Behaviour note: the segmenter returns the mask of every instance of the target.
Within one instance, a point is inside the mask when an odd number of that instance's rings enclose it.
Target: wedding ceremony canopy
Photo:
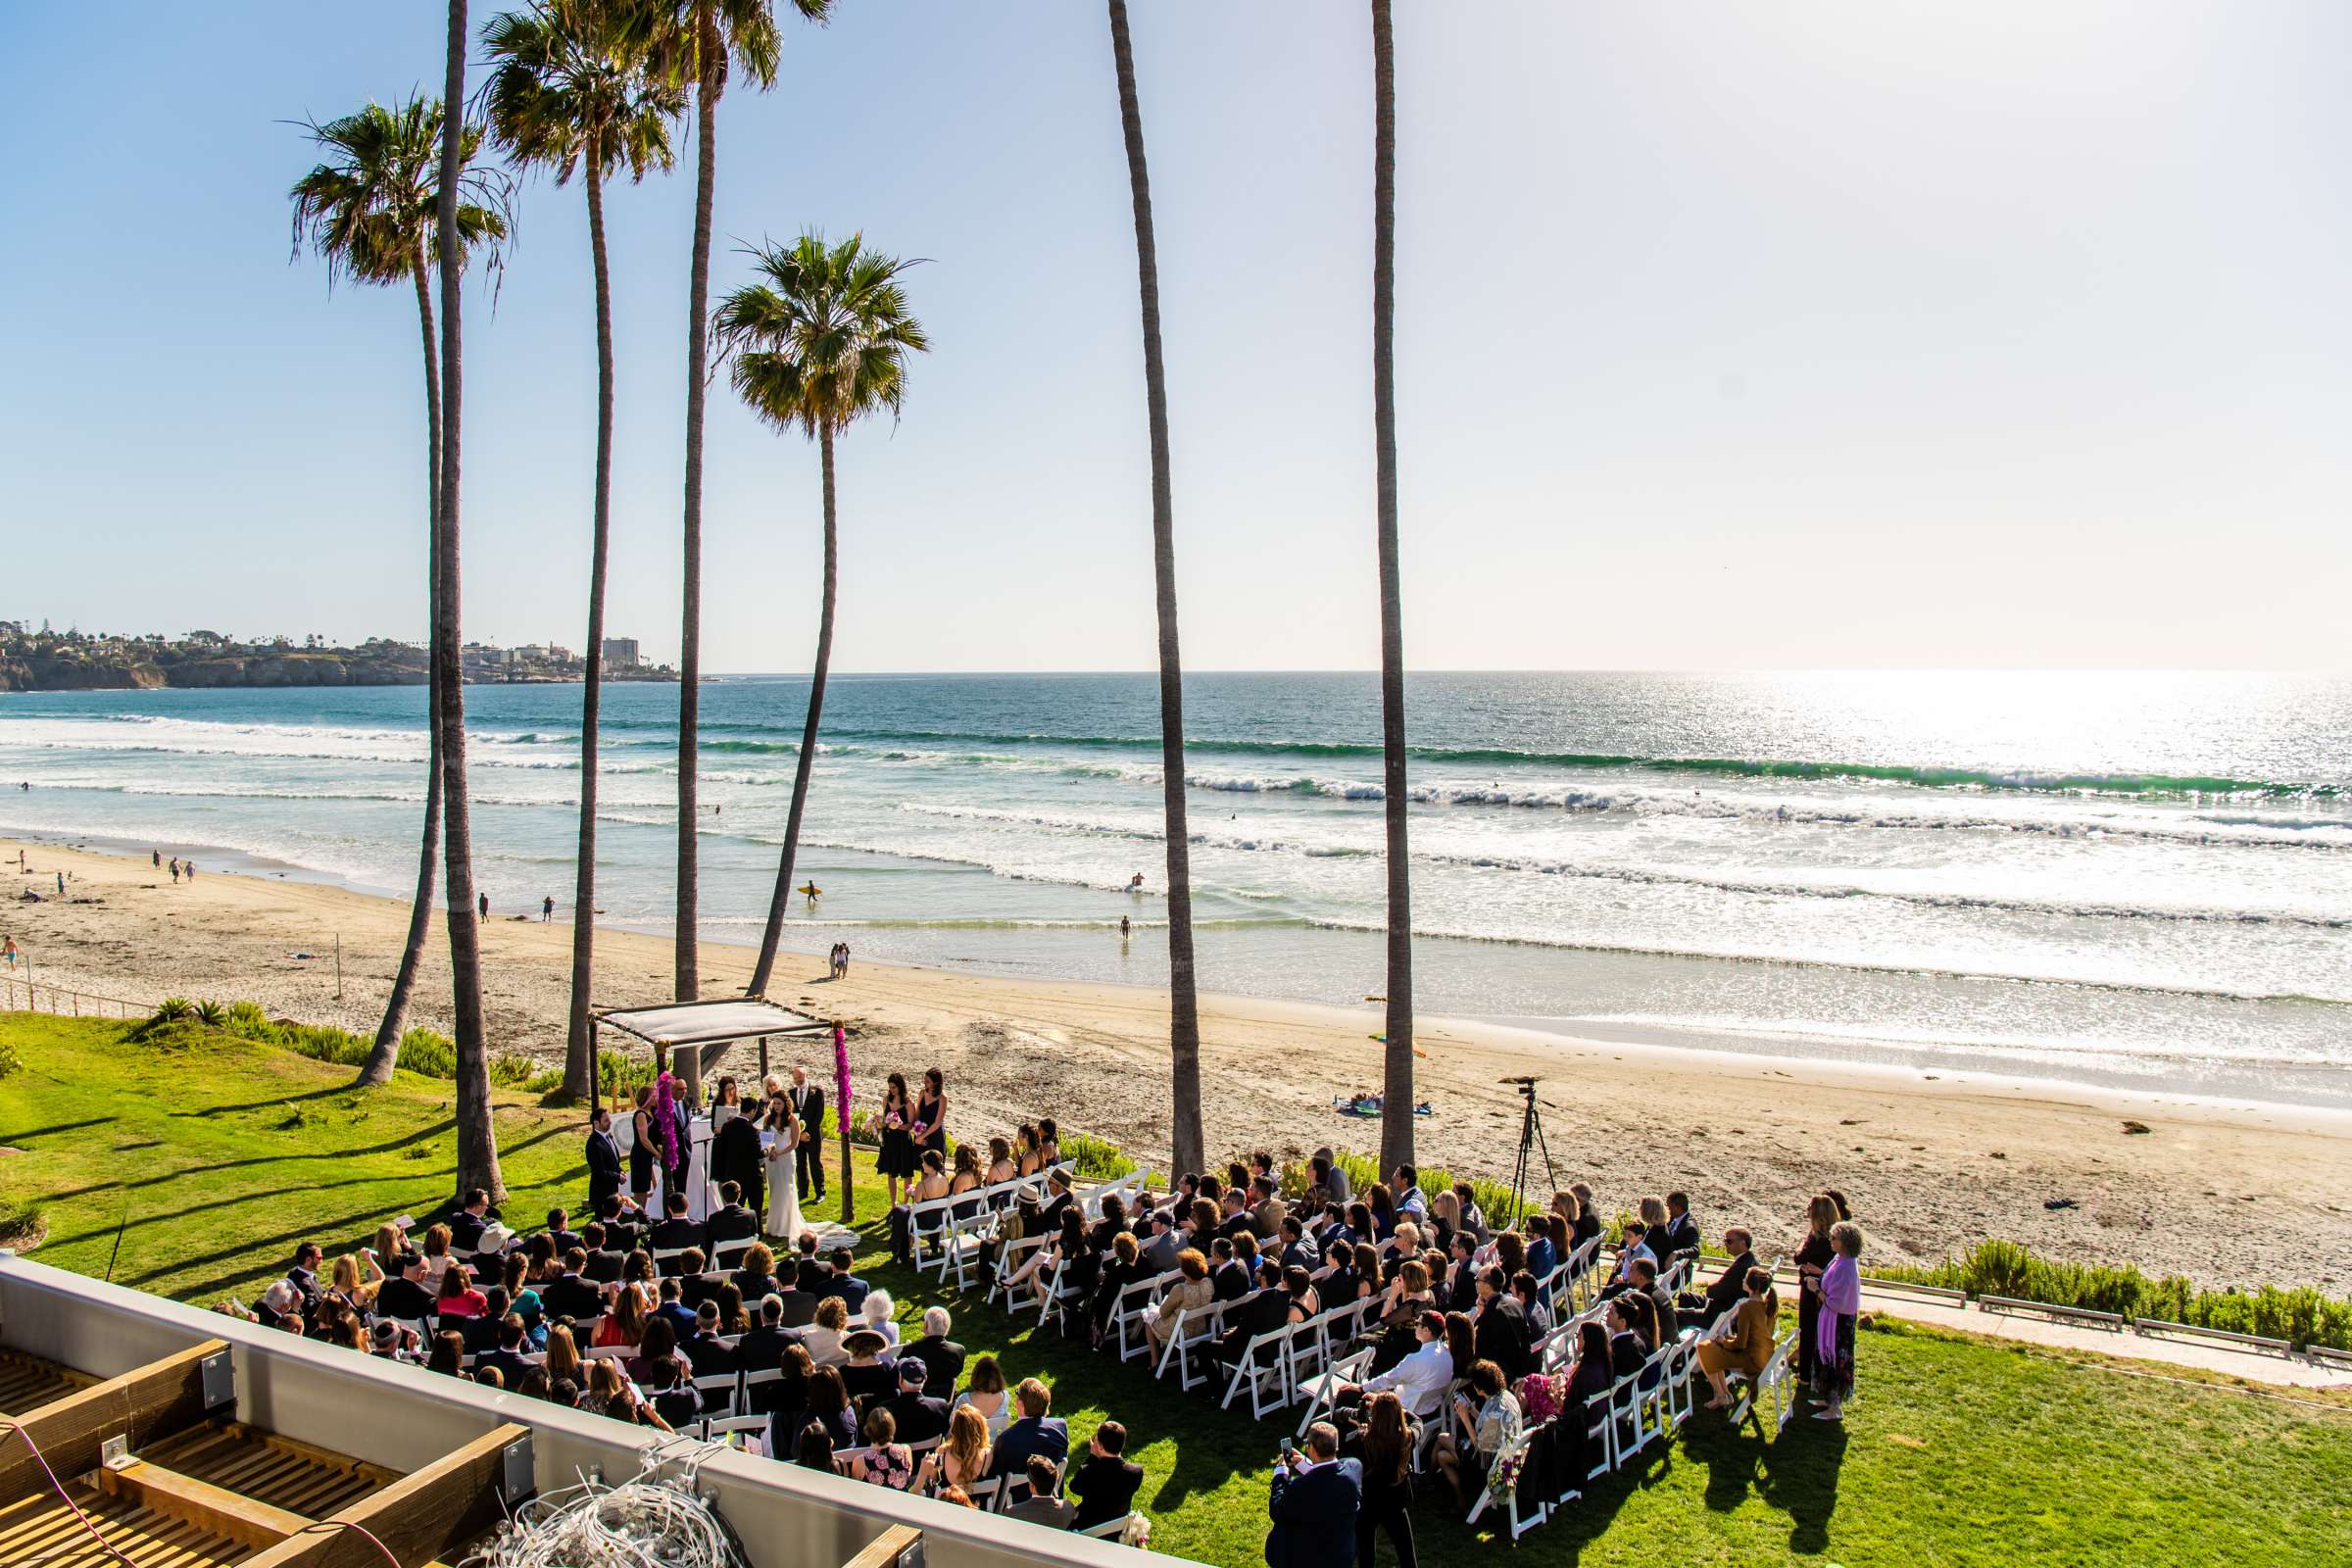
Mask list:
[[[720,999],[606,1011],[595,1016],[596,1025],[614,1029],[663,1051],[722,1045],[776,1036],[813,1036],[829,1034],[833,1023],[810,1017],[761,998]],[[601,1056],[596,1074],[595,1093],[602,1100]]]

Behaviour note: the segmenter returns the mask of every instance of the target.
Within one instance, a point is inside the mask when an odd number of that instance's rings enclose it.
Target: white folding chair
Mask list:
[[[737,1400],[742,1379],[737,1371],[696,1376],[690,1381],[700,1399],[706,1416],[727,1417],[737,1413]]]
[[[1180,1389],[1189,1390],[1208,1380],[1210,1374],[1206,1369],[1195,1374],[1192,1350],[1203,1345],[1214,1346],[1220,1334],[1226,1302],[1213,1302],[1206,1306],[1183,1308],[1172,1326],[1155,1373],[1163,1377],[1172,1361],[1178,1368]]]
[[[708,1260],[710,1271],[720,1271],[742,1257],[757,1242],[757,1238],[748,1237],[715,1243],[710,1250]]]
[[[1325,1371],[1298,1387],[1298,1393],[1306,1399],[1307,1406],[1295,1435],[1301,1438],[1313,1422],[1334,1410],[1340,1390],[1349,1384],[1360,1384],[1368,1373],[1375,1352],[1373,1348],[1366,1347],[1330,1361]]]
[[[1172,1270],[1147,1280],[1136,1280],[1123,1288],[1114,1301],[1113,1324],[1117,1338],[1118,1359],[1123,1362],[1137,1355],[1150,1353],[1150,1343],[1143,1330],[1143,1313],[1164,1291],[1182,1277],[1180,1271]]]
[[[1542,1499],[1526,1496],[1525,1489],[1515,1484],[1503,1494],[1510,1539],[1514,1544],[1526,1533],[1545,1521],[1548,1516],[1548,1506]],[[1534,1440],[1533,1431],[1524,1430],[1503,1445],[1496,1452],[1489,1475],[1512,1461],[1523,1463]],[[1495,1489],[1491,1485],[1483,1489],[1463,1522],[1474,1526],[1495,1497]]]
[[[1115,1542],[1121,1541],[1138,1515],[1133,1511],[1117,1518],[1073,1532],[1087,1537]]]
[[[1252,1418],[1262,1418],[1267,1409],[1279,1409],[1290,1402],[1288,1372],[1288,1344],[1295,1328],[1304,1325],[1287,1325],[1253,1336],[1245,1344],[1229,1375],[1228,1387],[1220,1402],[1220,1408],[1228,1408],[1245,1387],[1249,1390]]]

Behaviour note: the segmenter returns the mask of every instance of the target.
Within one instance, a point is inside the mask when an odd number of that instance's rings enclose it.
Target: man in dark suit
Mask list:
[[[606,1232],[606,1247],[624,1253],[636,1247],[647,1225],[648,1216],[616,1197],[604,1200],[597,1206],[597,1219]]]
[[[569,1317],[583,1322],[602,1313],[602,1294],[593,1282],[585,1278],[587,1252],[576,1246],[563,1254],[563,1275],[539,1287],[544,1310],[551,1317]]]
[[[451,1232],[452,1253],[462,1259],[467,1258],[476,1251],[490,1223],[491,1217],[487,1193],[479,1188],[471,1188],[464,1194],[457,1208],[445,1220]]]
[[[1362,1479],[1360,1462],[1338,1457],[1339,1440],[1335,1426],[1317,1421],[1307,1430],[1305,1450],[1287,1455],[1276,1467],[1270,1487],[1269,1511],[1273,1526],[1264,1544],[1268,1568],[1352,1568],[1356,1555],[1356,1518],[1361,1504]]]
[[[736,1349],[737,1362],[746,1373],[772,1370],[781,1367],[785,1346],[798,1342],[801,1336],[788,1331],[783,1320],[783,1300],[772,1295],[759,1303],[757,1324],[740,1337]]]
[[[1445,1310],[1470,1312],[1477,1303],[1477,1270],[1474,1260],[1478,1243],[1467,1229],[1457,1229],[1450,1241],[1450,1262],[1440,1295],[1441,1305]]]
[[[732,1182],[738,1190],[738,1199],[746,1203],[745,1213],[752,1215],[752,1228],[742,1234],[757,1235],[759,1228],[757,1216],[763,1208],[765,1198],[764,1182],[766,1161],[756,1123],[749,1115],[737,1114],[729,1117],[712,1138],[708,1160],[710,1176],[720,1184],[723,1198],[725,1185]],[[718,1237],[714,1231],[712,1239],[732,1239]]]
[[[922,1336],[902,1346],[900,1353],[902,1361],[911,1358],[920,1361],[928,1367],[925,1389],[943,1398],[953,1396],[967,1358],[964,1348],[949,1339],[953,1324],[951,1314],[945,1306],[926,1307],[921,1322]]]
[[[805,1068],[796,1065],[792,1070],[788,1103],[800,1126],[801,1135],[795,1155],[797,1193],[802,1200],[822,1199],[825,1193],[821,1141],[825,1102],[822,1089],[808,1083]]]
[[[1742,1298],[1747,1271],[1756,1265],[1750,1234],[1742,1227],[1731,1227],[1724,1232],[1725,1249],[1734,1255],[1721,1273],[1701,1296],[1686,1296],[1678,1305],[1677,1319],[1679,1326],[1706,1328],[1718,1320],[1723,1313],[1736,1307]]]
[[[599,1104],[592,1113],[591,1128],[586,1141],[585,1155],[589,1178],[588,1196],[590,1212],[597,1212],[605,1198],[618,1199],[623,1183],[623,1161],[611,1128],[611,1113],[608,1107]]]
[[[1089,1440],[1087,1460],[1068,1477],[1065,1489],[1080,1500],[1070,1528],[1083,1531],[1123,1517],[1132,1510],[1134,1498],[1145,1477],[1141,1466],[1122,1458],[1127,1433],[1118,1421],[1103,1421]]]
[[[1661,1275],[1670,1265],[1676,1252],[1700,1250],[1701,1241],[1696,1221],[1690,1215],[1688,1195],[1680,1190],[1668,1193],[1665,1200],[1669,1218],[1662,1237],[1651,1239],[1651,1250],[1657,1258]]]
[[[853,1320],[858,1317],[870,1289],[869,1284],[854,1273],[855,1262],[853,1250],[845,1247],[836,1250],[831,1255],[832,1273],[819,1297],[837,1296],[842,1298]]]
[[[1502,1370],[1506,1383],[1518,1381],[1529,1371],[1531,1341],[1524,1311],[1507,1290],[1508,1279],[1499,1265],[1491,1266],[1480,1275],[1478,1287],[1480,1302],[1476,1316],[1474,1342],[1477,1357],[1494,1362]]]
[[[666,1217],[653,1227],[650,1237],[651,1248],[659,1251],[705,1247],[704,1227],[688,1217],[688,1200],[686,1193],[673,1191],[666,1196],[664,1205]]]
[[[1238,1364],[1251,1339],[1286,1325],[1292,1298],[1282,1288],[1282,1266],[1270,1258],[1261,1261],[1257,1283],[1260,1288],[1238,1308],[1226,1314],[1225,1320],[1229,1325],[1219,1346],[1218,1359],[1229,1375]],[[1261,1348],[1259,1365],[1268,1364],[1269,1352]],[[1271,1354],[1279,1356],[1281,1350],[1277,1347]]]
[[[1068,1454],[1067,1422],[1050,1416],[1050,1393],[1041,1381],[1031,1378],[1023,1380],[1014,1392],[1019,1414],[994,1446],[988,1477],[1025,1478],[1027,1462],[1032,1455],[1042,1455],[1058,1465]]]
[[[1320,1268],[1322,1259],[1320,1247],[1307,1233],[1299,1216],[1294,1213],[1285,1215],[1280,1222],[1279,1233],[1283,1240],[1280,1256],[1282,1267],[1303,1267],[1311,1273]]]
[[[323,1257],[322,1249],[315,1242],[304,1242],[298,1246],[292,1264],[285,1278],[297,1296],[302,1313],[307,1319],[317,1308],[320,1294],[316,1272]]]
[[[1236,1258],[1231,1239],[1219,1236],[1212,1245],[1214,1262],[1211,1274],[1212,1299],[1218,1301],[1240,1299],[1254,1287],[1247,1268]]]
[[[669,1319],[676,1341],[682,1341],[694,1331],[696,1315],[693,1309],[684,1305],[681,1297],[681,1282],[676,1276],[662,1278],[659,1285],[660,1299],[653,1316]]]
[[[819,1300],[825,1295],[832,1276],[829,1264],[817,1257],[815,1232],[804,1231],[797,1240],[798,1259],[794,1266],[794,1281],[798,1290]]]
[[[1165,1210],[1153,1210],[1148,1222],[1149,1231],[1139,1257],[1146,1278],[1175,1270],[1177,1257],[1182,1249],[1182,1245]]]
[[[569,1250],[584,1246],[581,1237],[569,1229],[569,1212],[561,1206],[549,1210],[545,1232],[556,1255],[560,1257]]]
[[[499,1320],[496,1332],[496,1348],[476,1354],[475,1368],[494,1367],[500,1372],[503,1388],[511,1392],[517,1388],[522,1378],[530,1369],[530,1363],[524,1359],[522,1345],[526,1326],[520,1316],[511,1312]]]
[[[918,1445],[946,1435],[949,1414],[945,1400],[925,1394],[928,1374],[926,1363],[903,1351],[896,1365],[897,1393],[882,1402],[896,1423],[895,1441]]]
[[[760,1232],[760,1220],[757,1211],[743,1200],[744,1190],[732,1179],[720,1181],[718,1190],[722,1206],[710,1216],[704,1229],[711,1249],[723,1242],[757,1238]],[[745,1119],[737,1116],[728,1123],[729,1131]]]
[[[706,1300],[697,1309],[692,1330],[678,1339],[677,1350],[690,1364],[697,1378],[734,1372],[739,1364],[739,1349],[722,1342],[719,1335],[720,1320],[716,1302]]]
[[[591,1282],[599,1285],[618,1282],[628,1252],[613,1244],[603,1225],[592,1222],[583,1233],[585,1259],[582,1275]]]

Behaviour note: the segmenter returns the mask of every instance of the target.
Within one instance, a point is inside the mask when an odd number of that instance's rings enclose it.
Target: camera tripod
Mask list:
[[[1537,1081],[1533,1076],[1501,1080],[1516,1085],[1523,1099],[1523,1118],[1511,1181],[1511,1189],[1515,1210],[1522,1214],[1526,1211],[1525,1187],[1534,1172],[1534,1160],[1540,1153],[1544,1174],[1552,1190],[1557,1188],[1557,1180],[1542,1122],[1540,1105],[1536,1094]]]

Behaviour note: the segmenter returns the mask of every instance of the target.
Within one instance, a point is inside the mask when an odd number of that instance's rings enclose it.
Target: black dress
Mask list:
[[[1804,1279],[1800,1289],[1797,1331],[1798,1376],[1800,1384],[1807,1387],[1812,1385],[1817,1367],[1816,1325],[1822,1302],[1818,1274]],[[1810,1233],[1795,1252],[1795,1264],[1801,1270],[1808,1265],[1825,1270],[1835,1255],[1835,1250],[1826,1234]]]
[[[941,1121],[941,1103],[938,1099],[926,1096],[918,1100],[916,1120],[930,1128],[920,1144],[922,1149],[940,1152],[944,1156],[947,1147],[946,1131]]]
[[[652,1119],[651,1112],[641,1111],[633,1117],[633,1140],[630,1152],[630,1181],[632,1194],[650,1193],[655,1184],[656,1150],[648,1133]]]
[[[915,1176],[920,1168],[917,1152],[909,1131],[906,1127],[892,1128],[885,1125],[882,1131],[876,1169],[881,1176],[908,1178]],[[903,1120],[906,1114],[903,1109],[899,1112]]]

